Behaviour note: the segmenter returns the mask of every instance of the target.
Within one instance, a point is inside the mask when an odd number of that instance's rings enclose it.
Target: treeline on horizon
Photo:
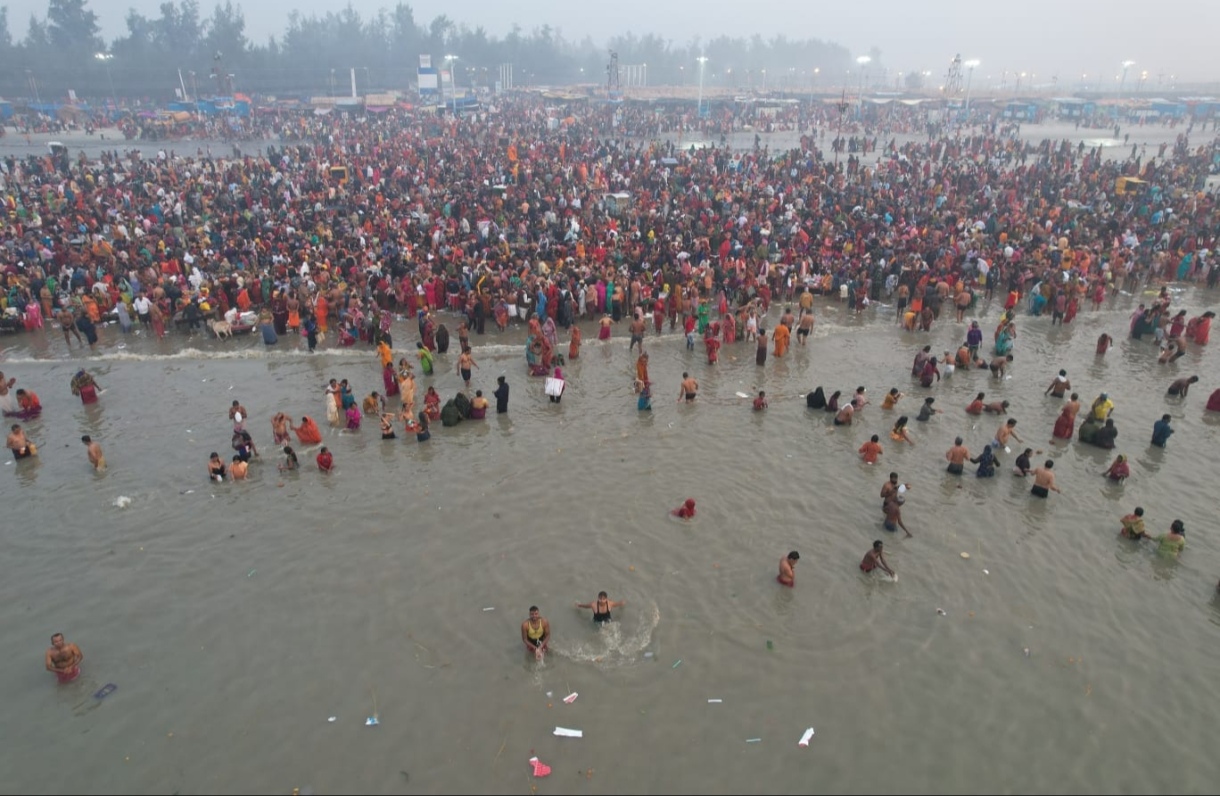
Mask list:
[[[680,45],[661,33],[625,33],[597,43],[589,36],[578,42],[565,39],[559,27],[545,24],[526,32],[518,25],[502,38],[442,14],[424,25],[403,2],[365,18],[350,5],[320,16],[288,12],[285,30],[260,44],[248,38],[242,6],[223,0],[206,15],[197,0],[161,2],[158,16],[150,17],[129,9],[124,33],[108,43],[101,37],[99,19],[86,0],[50,0],[44,18],[32,14],[24,38],[14,38],[7,6],[0,7],[0,97],[62,102],[71,88],[82,99],[103,100],[113,94],[120,99],[172,100],[182,84],[188,95],[205,97],[232,93],[294,95],[351,94],[350,69],[356,68],[358,93],[413,89],[420,54],[431,54],[433,67],[443,68],[445,55],[456,55],[459,91],[474,85],[494,87],[501,64],[512,64],[514,87],[606,83],[610,49],[617,52],[620,65],[647,65],[648,85],[696,85],[701,54],[706,57],[704,85],[761,88],[799,93],[841,85],[854,63],[846,48],[823,40],[724,36],[704,42],[696,38]]]

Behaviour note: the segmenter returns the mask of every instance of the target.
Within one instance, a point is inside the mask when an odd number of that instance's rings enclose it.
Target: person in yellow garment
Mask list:
[[[532,651],[537,659],[541,660],[548,648],[551,635],[549,621],[542,617],[537,606],[530,606],[529,611],[529,618],[522,623],[521,628],[522,640],[528,650]]]

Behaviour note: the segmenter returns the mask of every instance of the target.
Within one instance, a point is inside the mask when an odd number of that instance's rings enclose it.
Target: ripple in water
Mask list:
[[[658,605],[654,602],[640,615],[620,615],[612,622],[586,629],[587,638],[571,642],[572,636],[566,636],[564,642],[556,644],[550,648],[554,654],[578,663],[596,663],[602,666],[614,667],[634,664],[642,660],[642,653],[651,644],[653,632],[659,623],[660,615]]]

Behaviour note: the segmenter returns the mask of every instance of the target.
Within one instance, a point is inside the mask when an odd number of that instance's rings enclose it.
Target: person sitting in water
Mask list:
[[[985,392],[979,392],[976,397],[965,409],[966,413],[973,415],[980,415],[984,412],[985,406],[984,400],[985,396]]]
[[[240,480],[246,480],[248,475],[248,465],[247,461],[242,459],[240,455],[235,454],[232,458],[229,470],[231,478],[235,481]]]
[[[1121,520],[1121,528],[1119,535],[1122,537],[1135,540],[1140,540],[1147,537],[1145,525],[1143,517],[1145,510],[1141,507],[1136,507],[1133,513],[1125,516]]]
[[[682,519],[692,519],[696,514],[696,505],[693,498],[687,498],[683,505],[671,511],[672,515]]]
[[[581,609],[591,609],[593,612],[593,622],[600,624],[612,621],[611,609],[626,605],[626,601],[613,601],[608,598],[607,592],[600,590],[596,600],[589,603],[576,603],[576,608]]]
[[[217,452],[212,452],[209,459],[208,468],[209,478],[218,482],[224,480],[226,473],[226,469],[224,464]]]
[[[476,390],[475,396],[471,401],[470,419],[485,419],[487,410],[489,407],[489,402],[483,395],[482,390]]]
[[[904,415],[898,418],[890,433],[891,439],[897,442],[905,442],[913,446],[914,442],[909,433],[907,427],[908,417]]]
[[[83,404],[91,404],[96,402],[98,393],[100,389],[93,377],[83,369],[79,369],[73,377],[70,383],[72,394],[80,397]]]
[[[36,393],[35,392],[20,388],[16,390],[16,396],[20,410],[20,415],[24,418],[33,418],[40,414],[42,410],[42,406]]]
[[[319,470],[324,473],[328,473],[332,471],[334,464],[333,456],[329,451],[327,447],[323,445],[316,457],[316,463]]]
[[[875,540],[871,550],[867,551],[859,566],[861,572],[870,573],[878,567],[892,577],[896,577],[895,573],[888,565],[883,556],[883,542],[880,540]]]
[[[1103,475],[1111,480],[1120,483],[1130,476],[1130,468],[1126,455],[1119,454]]]
[[[1220,412],[1220,389],[1216,389],[1209,397],[1206,406],[1206,411]]]
[[[1185,529],[1183,521],[1175,518],[1168,533],[1155,537],[1159,544],[1158,549],[1158,555],[1178,557],[1185,546]]]
[[[296,454],[292,447],[287,445],[282,449],[285,456],[285,461],[277,467],[281,472],[286,471],[294,471],[299,469],[299,462]]]
[[[376,391],[372,391],[362,402],[362,410],[365,415],[383,414],[385,410],[385,398]]]

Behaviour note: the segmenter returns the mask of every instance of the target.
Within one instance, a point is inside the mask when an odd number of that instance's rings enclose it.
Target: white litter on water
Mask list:
[[[815,733],[815,729],[811,727],[806,729],[798,742],[798,746],[804,747],[808,747],[810,741]]]
[[[556,726],[552,734],[559,737],[583,738],[583,731],[578,729],[571,729]]]
[[[132,498],[125,496],[119,496],[114,501],[112,505],[121,509],[125,508],[132,503]]]

